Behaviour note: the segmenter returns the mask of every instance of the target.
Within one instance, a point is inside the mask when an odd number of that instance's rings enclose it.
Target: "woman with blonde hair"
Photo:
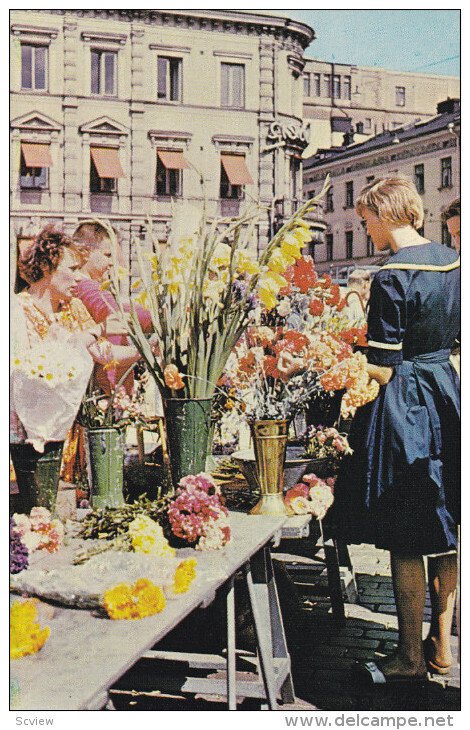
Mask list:
[[[448,672],[452,662],[450,638],[457,579],[457,525],[459,521],[459,379],[448,359],[460,325],[460,262],[456,251],[429,240],[417,232],[423,223],[423,209],[421,199],[411,181],[400,176],[373,180],[363,189],[356,203],[356,211],[365,222],[368,233],[378,251],[390,250],[391,256],[373,278],[369,305],[367,354],[369,375],[381,384],[378,399],[358,409],[352,425],[350,437],[353,454],[343,460],[335,491],[335,502],[330,519],[335,533],[347,542],[369,542],[391,551],[391,565],[399,628],[398,651],[379,663],[369,662],[361,668],[367,680],[379,684],[420,681],[426,678],[426,670],[443,674]],[[428,556],[428,576],[432,613],[429,636],[422,642],[422,627],[426,590],[424,556]]]

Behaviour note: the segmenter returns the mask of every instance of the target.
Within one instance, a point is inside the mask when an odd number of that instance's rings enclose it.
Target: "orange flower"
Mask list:
[[[332,279],[330,275],[326,274],[322,277],[324,281],[320,281],[319,284],[322,289],[328,289],[331,287],[332,283]]]
[[[306,293],[317,284],[317,276],[315,270],[314,264],[311,258],[300,257],[292,268],[293,270],[293,284],[299,289],[301,293]]]
[[[184,388],[184,383],[176,365],[170,364],[165,367],[164,372],[164,377],[165,383],[167,387],[173,390],[179,390]]]
[[[324,310],[324,304],[322,300],[320,299],[316,298],[312,299],[309,305],[309,311],[312,316],[321,316]]]
[[[284,335],[282,340],[279,340],[273,348],[278,356],[282,351],[286,350],[291,353],[298,354],[309,344],[309,339],[303,334],[294,330],[288,330]]]
[[[333,284],[330,288],[330,295],[327,299],[327,304],[333,307],[337,306],[340,302],[341,298],[339,285]]]

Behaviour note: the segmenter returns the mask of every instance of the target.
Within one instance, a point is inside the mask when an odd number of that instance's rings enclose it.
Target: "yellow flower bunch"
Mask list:
[[[266,262],[267,272],[261,275],[259,282],[258,294],[261,300],[268,311],[274,308],[277,303],[277,296],[281,288],[287,285],[287,281],[281,275],[288,267],[292,265],[301,257],[304,246],[312,239],[312,235],[309,224],[301,218],[296,220],[295,227],[283,235],[278,245],[274,249]]]
[[[39,651],[50,635],[50,628],[45,626],[42,630],[37,620],[37,612],[35,601],[31,600],[23,601],[15,601],[10,609],[10,659],[17,659],[27,655],[32,655]]]
[[[129,524],[128,529],[131,542],[134,551],[163,557],[173,557],[175,554],[175,549],[170,546],[163,533],[162,527],[149,517],[142,515],[137,517]]]
[[[259,273],[260,270],[257,261],[252,260],[246,251],[238,251],[236,256],[237,264],[236,269],[238,274],[247,274],[251,276]]]
[[[175,572],[174,580],[172,588],[174,593],[179,594],[187,592],[196,575],[196,570],[197,562],[193,557],[182,561],[178,566]]]
[[[286,279],[276,272],[268,270],[260,276],[258,293],[260,298],[267,310],[269,310],[275,307],[277,303],[277,295],[281,288],[285,287],[288,283]]]
[[[154,585],[150,580],[142,578],[138,580],[132,585],[124,583],[118,585],[106,591],[103,597],[103,605],[109,617],[114,620],[129,619],[139,619],[159,613],[164,610],[166,603],[165,595],[161,587]]]
[[[211,259],[209,268],[212,269],[225,268],[230,265],[230,261],[232,250],[228,244],[221,242],[217,246],[213,254]]]

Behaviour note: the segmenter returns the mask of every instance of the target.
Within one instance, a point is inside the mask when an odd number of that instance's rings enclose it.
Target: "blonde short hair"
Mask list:
[[[365,208],[374,213],[381,221],[401,225],[409,225],[418,230],[423,224],[424,213],[422,201],[412,181],[408,178],[400,176],[376,179],[365,186],[356,201],[356,211],[361,217]]]

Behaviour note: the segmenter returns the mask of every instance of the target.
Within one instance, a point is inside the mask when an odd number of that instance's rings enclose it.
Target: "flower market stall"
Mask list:
[[[328,276],[317,276],[312,258],[301,252],[312,236],[306,217],[328,189],[328,180],[319,196],[303,204],[258,256],[256,252],[257,207],[240,218],[207,221],[204,211],[176,210],[168,242],[162,249],[147,223],[151,248],[135,244],[141,277],[129,284],[130,302],[124,294],[127,286],[115,256],[111,279],[105,286],[113,293],[116,318],[140,353],[147,375],[128,393],[122,386],[129,369],[118,382],[112,360],[106,366],[110,387],[106,394],[90,387],[80,408],[80,422],[86,429],[91,503],[78,520],[64,525],[56,516],[53,503],[32,509],[30,514],[14,514],[10,526],[10,567],[12,592],[21,595],[11,607],[11,654],[17,690],[12,704],[21,709],[96,709],[106,704],[110,688],[141,656],[164,658],[153,646],[198,606],[209,604],[222,586],[226,594],[228,658],[215,665],[227,673],[226,680],[186,677],[183,691],[226,694],[230,709],[236,709],[236,695],[265,697],[271,709],[276,709],[278,691],[285,702],[294,699],[290,667],[268,544],[284,529],[287,536],[307,534],[309,520],[319,525],[334,500],[334,481],[339,460],[350,451],[346,435],[337,429],[337,420],[377,396],[378,384],[369,380],[360,347],[366,346],[365,329],[352,326],[343,312],[345,301]],[[172,485],[157,490],[157,501],[142,496],[126,505],[122,488],[126,424],[145,424],[142,408],[144,378],[153,377],[163,401]],[[235,687],[235,631],[234,576],[241,571],[246,585],[256,632],[258,656],[253,665],[260,677],[252,686]],[[228,510],[229,497],[206,471],[206,463],[218,471],[220,463],[209,459],[215,430],[220,454],[235,449],[244,423],[253,448],[235,454],[228,468],[242,467],[252,498],[250,515]],[[53,697],[47,690],[47,668],[61,666]],[[137,308],[145,308],[151,325],[144,332]],[[303,434],[293,427],[295,418],[306,412]],[[80,682],[74,681],[82,660],[87,667]],[[324,543],[333,572],[338,560]],[[340,593],[338,573],[331,595]],[[109,224],[103,223],[111,239],[115,235]],[[182,657],[191,666],[190,653]]]

